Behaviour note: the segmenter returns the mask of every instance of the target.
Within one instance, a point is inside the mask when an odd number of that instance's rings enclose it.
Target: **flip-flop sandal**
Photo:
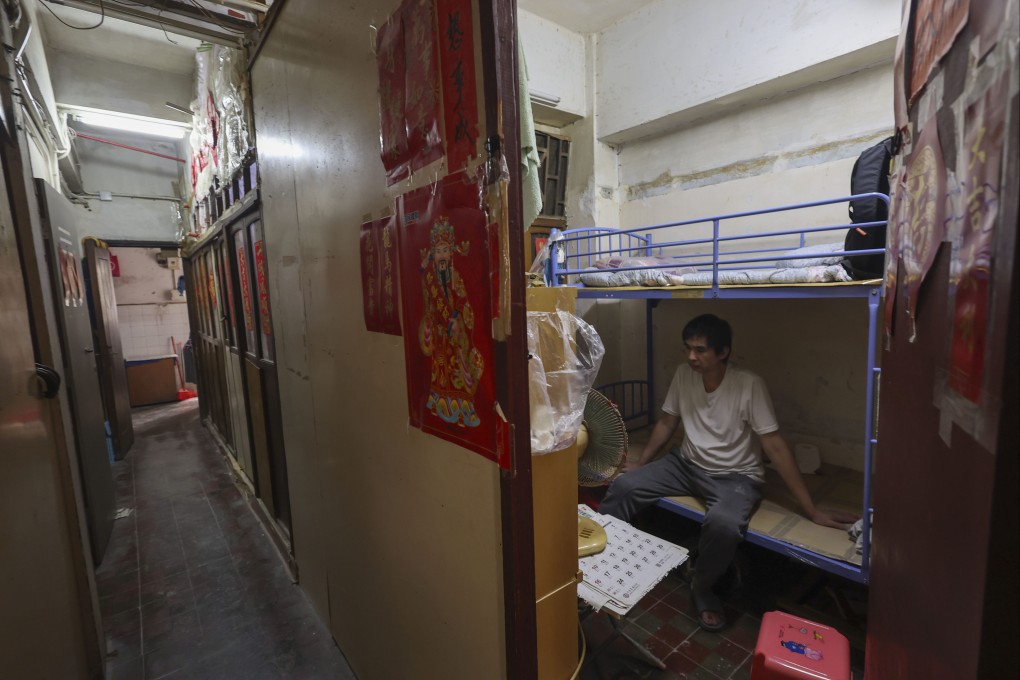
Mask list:
[[[695,608],[698,614],[698,622],[701,628],[709,632],[717,632],[726,627],[726,620],[721,601],[712,591],[696,591],[692,589],[691,593]],[[709,625],[704,619],[704,613],[715,613],[719,618],[719,622],[714,625]]]

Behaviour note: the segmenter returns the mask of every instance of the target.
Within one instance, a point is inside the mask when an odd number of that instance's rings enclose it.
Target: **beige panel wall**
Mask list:
[[[338,6],[324,0],[289,0],[254,67],[253,84],[268,255],[293,516],[294,543],[301,583],[325,618],[359,678],[499,678],[505,674],[498,468],[472,453],[408,428],[402,339],[364,331],[357,232],[361,221],[393,206],[378,155],[377,69],[370,48],[370,24],[379,25],[398,3],[363,0]]]

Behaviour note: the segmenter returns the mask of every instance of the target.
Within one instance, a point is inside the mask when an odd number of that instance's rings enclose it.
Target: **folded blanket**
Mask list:
[[[581,273],[579,276],[582,283],[587,286],[598,287],[624,287],[633,286],[664,287],[681,285],[681,276],[697,272],[693,267],[676,266],[676,261],[669,258],[648,256],[636,258],[615,257],[598,259],[594,264],[596,269]],[[649,267],[644,269],[618,271],[620,267]]]
[[[848,282],[852,280],[841,265],[837,265],[819,266],[791,269],[766,269],[719,271],[719,285],[742,285],[840,282]],[[692,274],[686,274],[680,277],[682,286],[712,285],[712,271],[702,271]]]
[[[839,264],[845,256],[826,256],[827,253],[844,251],[844,243],[838,242],[800,248],[785,253],[785,258],[776,261],[774,266],[778,269],[789,268],[798,268]],[[785,259],[795,256],[806,256],[815,254],[815,257],[809,257],[794,259]]]

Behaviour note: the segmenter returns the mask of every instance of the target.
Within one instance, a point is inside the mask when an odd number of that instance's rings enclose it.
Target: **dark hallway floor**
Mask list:
[[[293,584],[278,553],[253,513],[230,468],[208,431],[199,423],[197,400],[135,410],[136,443],[125,459],[114,464],[118,509],[131,512],[115,522],[110,545],[96,577],[107,644],[107,680],[343,680],[356,678],[300,588]],[[698,629],[689,599],[689,588],[676,573],[670,574],[628,616],[623,625],[629,634],[668,663],[665,672],[650,668],[624,639],[611,639],[611,627],[603,614],[586,617],[583,627],[590,649],[580,679],[617,679],[676,680],[680,678],[739,680],[749,677],[751,657],[762,612],[780,608],[836,627],[851,637],[855,678],[861,678],[866,589],[745,543],[741,549],[744,576],[727,588],[729,626],[719,635]],[[669,513],[654,512],[645,518],[643,529],[689,548],[695,547],[698,526]]]
[[[234,482],[233,474],[209,433],[200,425],[196,400],[135,411],[136,443],[125,459],[114,464],[118,508],[132,512],[115,523],[110,545],[96,576],[107,643],[108,680],[234,680],[329,680],[355,677],[305,595],[291,581],[281,559]]]

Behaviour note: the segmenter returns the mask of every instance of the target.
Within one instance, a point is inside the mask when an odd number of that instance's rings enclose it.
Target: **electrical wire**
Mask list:
[[[207,9],[194,0],[187,0],[187,2],[195,7],[212,22],[224,30],[242,35],[247,33],[247,31],[222,23]]]
[[[578,620],[579,632],[582,645],[580,657],[576,668],[574,672],[570,677],[569,680],[576,680],[578,679],[583,666],[586,654],[586,640],[580,618]]]
[[[243,35],[248,31],[220,22],[218,18],[207,9],[193,0],[186,0],[187,3],[197,8],[209,21],[225,31]],[[166,10],[166,1],[155,0],[151,2],[140,3],[154,9],[158,7],[162,10]],[[110,0],[123,4],[130,4],[123,0]]]
[[[99,0],[99,5],[101,12],[101,17],[99,22],[92,26],[87,26],[83,27],[79,26],[74,26],[63,21],[49,6],[49,0],[43,0],[40,4],[58,21],[66,27],[76,30],[92,30],[101,27],[105,20],[105,7],[102,0]]]
[[[179,43],[170,38],[162,22],[159,22],[159,25],[164,34],[165,38],[171,43],[175,45],[179,45]],[[162,7],[156,15],[161,18],[163,11],[164,11]]]
[[[209,21],[223,30],[240,35],[246,34],[248,30],[220,22],[214,14],[193,0],[185,0],[191,5],[198,9]],[[167,10],[166,2],[156,0],[152,2],[123,0],[105,0],[105,2],[119,5],[139,7],[146,7],[150,9],[158,9],[160,15]],[[61,23],[70,28],[78,30],[91,30],[102,26],[105,19],[105,11],[104,0],[97,0],[102,14],[100,20],[95,26],[79,27],[70,25],[60,19],[47,4],[53,0],[42,0],[43,6]],[[160,22],[160,27],[167,33]],[[175,42],[168,37],[169,42]]]
[[[131,2],[128,0],[107,0],[115,4],[133,7],[143,7],[153,9],[157,8],[154,5],[141,2]],[[175,45],[179,45],[181,44],[171,38],[165,28],[164,24],[160,21],[156,21],[168,42]],[[161,18],[162,14],[166,8],[161,2],[158,7],[157,17]]]

